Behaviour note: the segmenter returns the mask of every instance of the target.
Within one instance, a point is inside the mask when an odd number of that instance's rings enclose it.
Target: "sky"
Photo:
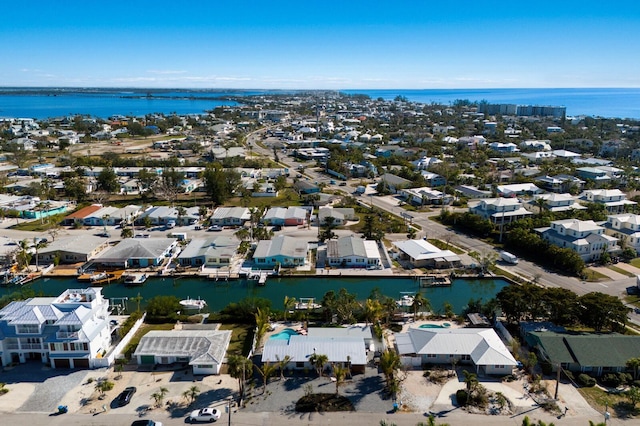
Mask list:
[[[57,87],[110,87],[276,89],[409,89],[640,87],[640,0],[554,0],[521,1],[473,0],[317,1],[138,0],[120,1],[33,0],[8,2],[2,7],[3,17],[0,26],[0,86]]]

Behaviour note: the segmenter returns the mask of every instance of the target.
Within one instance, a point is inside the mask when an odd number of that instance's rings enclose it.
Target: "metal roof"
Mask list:
[[[144,355],[186,357],[190,357],[190,364],[207,364],[213,362],[217,364],[222,364],[226,354],[232,332],[228,330],[172,330],[168,331],[158,330],[148,332],[141,340],[133,356],[146,356]]]
[[[287,355],[291,357],[291,362],[308,362],[310,356],[314,353],[327,355],[329,362],[348,362],[347,356],[352,365],[363,365],[367,363],[366,350],[366,346],[363,337],[317,337],[297,335],[292,335],[288,341],[284,339],[271,339],[267,340],[264,346],[262,356],[262,362],[276,362],[283,359]]]

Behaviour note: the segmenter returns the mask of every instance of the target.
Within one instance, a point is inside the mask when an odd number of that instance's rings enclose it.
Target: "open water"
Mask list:
[[[249,90],[191,90],[173,89],[169,90],[143,89],[44,89],[0,88],[0,117],[13,117],[42,119],[69,115],[80,114],[103,118],[118,114],[139,116],[154,113],[200,114],[221,105],[237,105],[234,101],[213,98],[233,96],[245,96],[275,93],[296,93],[292,92]],[[382,98],[389,101],[401,95],[412,101],[428,104],[434,103],[450,105],[457,100],[481,101],[485,100],[491,103],[508,103],[528,105],[566,106],[568,116],[588,115],[592,116],[640,119],[640,88],[560,88],[556,89],[438,89],[412,90],[393,89],[379,90],[343,90],[344,94],[366,94],[373,99]]]
[[[191,298],[195,299],[200,298],[207,302],[207,307],[203,312],[218,311],[232,302],[237,302],[248,297],[257,297],[270,299],[273,309],[282,310],[285,296],[300,298],[312,297],[319,301],[329,289],[337,292],[343,287],[360,301],[366,299],[374,288],[378,288],[381,293],[398,300],[403,292],[415,293],[419,291],[430,300],[433,310],[442,313],[444,302],[450,302],[457,313],[461,312],[471,299],[481,299],[485,302],[492,298],[509,283],[502,279],[455,279],[450,287],[421,288],[416,280],[409,278],[382,278],[378,277],[342,278],[327,277],[317,278],[292,277],[268,279],[266,286],[256,286],[254,281],[241,280],[219,281],[188,277],[174,279],[170,277],[164,278],[154,277],[147,280],[143,286],[135,287],[127,287],[120,283],[104,286],[103,295],[108,298],[128,298],[127,306],[130,311],[137,309],[137,305],[131,299],[139,294],[142,298],[141,307],[151,298],[158,295],[174,295],[181,299]],[[87,284],[80,283],[74,278],[43,278],[28,284],[39,294],[57,296],[67,289],[82,288]],[[0,287],[0,296],[15,291],[16,287]]]

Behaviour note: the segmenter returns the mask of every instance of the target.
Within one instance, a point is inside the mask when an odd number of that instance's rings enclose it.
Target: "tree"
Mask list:
[[[628,399],[632,406],[634,410],[635,410],[637,403],[640,402],[640,387],[635,386],[631,386],[624,394],[624,396]]]
[[[472,393],[479,384],[479,381],[476,373],[470,372],[466,370],[463,370],[464,380],[465,385],[467,390],[469,394]]]
[[[415,239],[417,232],[415,228],[411,226],[408,226],[407,233],[407,238],[410,240]]]
[[[109,194],[119,192],[120,187],[117,176],[114,169],[110,166],[104,168],[98,175],[96,179],[98,188],[99,189]]]
[[[143,299],[144,301],[144,299],[139,292],[137,295],[137,296],[132,297],[131,300],[136,303],[137,307],[137,312],[140,312],[140,304]]]
[[[184,189],[182,185],[185,178],[184,173],[173,168],[165,169],[156,184],[156,195],[168,201],[173,206],[179,194],[184,192]]]
[[[87,196],[86,187],[86,183],[83,177],[74,176],[74,177],[63,178],[64,189],[66,196],[80,203],[86,200]]]
[[[200,389],[197,386],[193,385],[195,386],[191,386],[188,390],[184,391],[182,395],[189,403],[189,405],[192,405],[195,401],[200,393]]]
[[[296,304],[296,298],[290,297],[285,295],[284,300],[284,319],[285,323],[287,320],[287,316],[288,312],[294,308]]]
[[[30,262],[32,257],[29,249],[30,249],[28,241],[25,239],[20,241],[18,251],[16,255],[16,260],[18,265],[18,269],[21,270],[27,267]]]
[[[122,239],[131,238],[134,236],[133,230],[132,229],[127,227],[123,227],[121,232],[120,236]]]
[[[270,325],[270,313],[269,309],[263,309],[257,308],[257,312],[255,313],[256,331],[256,347],[260,346],[263,338],[267,331]]]
[[[318,373],[319,378],[323,376],[323,370],[325,365],[328,361],[329,360],[327,355],[323,354],[317,354],[314,349],[314,353],[309,357],[309,361],[311,365],[315,368],[317,373]]]
[[[155,187],[158,180],[158,174],[155,172],[146,168],[144,168],[139,171],[138,180],[140,187],[141,194],[144,196],[149,191],[150,191]]]
[[[163,387],[160,387],[158,391],[152,394],[151,397],[155,401],[155,405],[157,408],[161,408],[163,406],[163,402],[166,395],[169,392],[167,388]]]
[[[627,368],[632,370],[633,374],[634,380],[637,380],[638,376],[638,371],[640,368],[640,357],[635,357],[637,358],[631,358],[626,362],[626,366]]]
[[[382,371],[385,377],[386,385],[387,389],[391,394],[395,394],[395,390],[397,389],[397,379],[395,376],[395,372],[400,369],[401,365],[400,357],[396,351],[390,349],[386,349],[381,355],[379,364]]]
[[[172,320],[176,318],[177,311],[181,310],[180,300],[176,296],[170,295],[160,295],[149,299],[146,309],[149,317],[162,318]]]
[[[114,383],[110,381],[103,379],[99,379],[101,380],[98,380],[94,388],[100,392],[100,399],[104,399],[106,392],[112,390],[114,386]]]
[[[336,238],[336,234],[332,231],[337,227],[335,223],[336,219],[332,216],[328,216],[324,218],[323,223],[321,227],[322,231],[320,233],[318,237],[319,241],[324,242],[331,239]]]
[[[271,363],[267,361],[261,367],[254,365],[256,370],[261,376],[263,380],[263,395],[266,391],[266,389],[270,377],[275,374],[276,370],[276,365],[272,365]]]
[[[219,165],[213,165],[211,166],[207,166],[202,175],[205,191],[211,198],[214,204],[219,205],[224,203],[236,190],[240,185],[241,181],[238,173],[232,170],[225,170]]]
[[[419,291],[413,297],[412,307],[414,315],[414,322],[417,318],[418,311],[423,310],[431,310],[430,301],[423,296]]]
[[[382,305],[379,300],[375,299],[366,299],[364,307],[364,315],[367,326],[370,323],[377,323],[382,313],[383,309]]]
[[[347,373],[347,368],[339,364],[332,364],[334,377],[335,378],[336,394],[337,395],[339,394],[339,390],[340,386],[344,385]]]
[[[228,374],[233,378],[238,379],[238,384],[240,400],[241,405],[244,398],[246,382],[247,375],[251,372],[253,368],[253,364],[251,360],[243,356],[239,355],[230,355],[228,358]]]
[[[280,375],[280,380],[284,379],[283,378],[285,369],[287,366],[291,361],[291,356],[287,355],[281,360],[277,354],[276,357],[278,363],[278,367]]]
[[[627,315],[630,309],[626,307],[618,297],[604,294],[599,292],[592,292],[577,298],[580,306],[579,315],[580,320],[585,326],[593,327],[596,332],[600,332],[604,328],[608,328],[612,331],[624,330],[627,320]]]

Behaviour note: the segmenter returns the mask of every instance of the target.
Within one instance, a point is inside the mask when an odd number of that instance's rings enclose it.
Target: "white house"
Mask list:
[[[626,199],[626,194],[618,189],[595,189],[593,190],[586,190],[582,195],[582,199],[588,202],[592,202],[604,205],[604,206],[608,213],[612,214],[621,213],[627,208],[636,205],[637,203]]]
[[[259,241],[253,256],[255,263],[258,268],[272,268],[278,265],[285,267],[296,267],[305,265],[307,259],[308,245],[307,241],[284,235],[280,235],[270,240],[263,240]]]
[[[37,360],[54,368],[92,368],[105,366],[97,361],[105,355],[111,346],[111,326],[109,322],[109,300],[102,297],[101,288],[92,287],[83,289],[68,289],[56,297],[35,297],[20,301],[13,301],[0,310],[0,361],[4,366],[14,363],[25,363],[30,360]]]
[[[609,215],[605,224],[605,228],[607,233],[621,240],[624,239],[627,246],[633,248],[636,252],[640,252],[640,215],[634,214],[618,214],[616,215]]]
[[[405,333],[396,333],[395,336],[397,349],[403,363],[411,365],[438,364],[450,365],[454,362],[461,364],[470,364],[474,366],[476,373],[492,375],[506,375],[511,373],[517,362],[494,330],[490,328],[412,328]]]
[[[359,237],[353,236],[346,236],[333,240],[327,241],[327,260],[330,266],[338,267],[359,268],[382,268],[380,252],[376,241],[365,240]]]
[[[564,194],[548,193],[546,194],[542,194],[534,195],[534,197],[527,205],[531,210],[535,207],[538,211],[540,208],[540,204],[542,204],[542,208],[552,212],[559,212],[577,210],[583,210],[588,208],[578,202],[576,197],[567,193]]]
[[[396,241],[392,243],[401,253],[401,258],[409,260],[412,266],[420,268],[422,267],[439,268],[456,266],[460,266],[461,260],[459,256],[449,250],[442,250],[436,247],[424,239],[415,239],[417,240]]]
[[[604,233],[605,228],[597,224],[592,220],[584,221],[576,219],[565,219],[551,222],[551,227],[537,228],[534,230],[545,240],[554,245],[564,248],[568,248],[576,251],[585,262],[595,261],[599,259],[604,252],[614,253],[620,250],[619,246],[617,245],[618,239]]]
[[[501,198],[482,199],[477,204],[469,206],[469,211],[491,221],[496,224],[510,223],[533,214],[525,209],[522,202],[515,198]]]

